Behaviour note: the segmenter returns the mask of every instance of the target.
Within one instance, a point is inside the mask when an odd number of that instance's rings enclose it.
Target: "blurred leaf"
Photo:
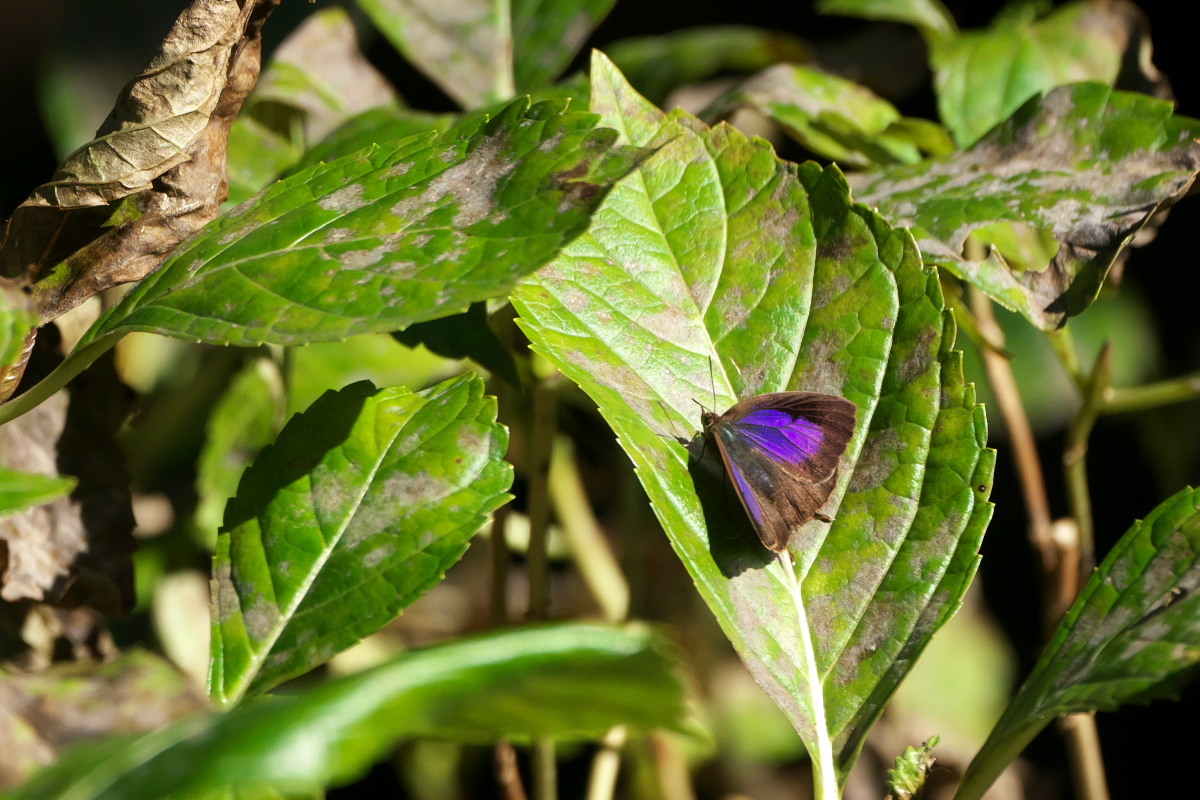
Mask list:
[[[516,92],[525,93],[549,85],[566,69],[598,24],[608,15],[616,0],[512,0],[513,66]]]
[[[962,800],[980,797],[1004,767],[1049,723],[1063,714],[1114,709],[1122,704],[1175,696],[1200,661],[1200,519],[1200,490],[1187,489],[1164,501],[1142,521],[1136,522],[1114,547],[1091,576],[1058,627],[1034,669],[971,764],[956,797]]]
[[[552,82],[569,64],[597,24],[607,15],[615,0],[458,0],[358,0],[359,6],[391,44],[464,109],[472,109],[542,88]]]
[[[689,28],[658,36],[639,37],[618,41],[608,47],[607,54],[634,87],[652,102],[662,104],[671,92],[682,86],[706,80],[724,71],[751,72],[764,69],[780,62],[796,62],[810,60],[810,49],[802,40],[783,32],[743,26],[713,26]]]
[[[391,621],[403,609],[445,576],[489,514],[506,501],[512,470],[504,460],[508,433],[495,422],[495,399],[483,395],[483,381],[463,375],[417,394],[402,388],[376,390],[366,381],[325,395],[304,413],[291,419],[273,446],[263,450],[243,478],[236,497],[229,503],[214,559],[213,644],[209,691],[222,706],[237,702],[246,692],[257,693],[307,671]]]
[[[292,169],[298,171],[320,163],[332,161],[375,144],[384,145],[412,136],[433,131],[441,133],[449,129],[455,122],[455,115],[434,113],[390,107],[379,107],[365,111],[350,118],[307,151]]]
[[[923,29],[928,39],[935,42],[952,36],[957,32],[954,20],[946,8],[937,0],[819,0],[817,5],[818,13],[856,17],[866,19],[907,23]]]
[[[705,113],[705,117],[726,116],[735,108],[745,106],[753,108],[782,125],[792,137],[812,152],[847,166],[886,166],[917,161],[923,156],[910,139],[893,136],[893,125],[902,121],[900,113],[892,105],[861,85],[817,69],[791,64],[778,64],[757,75],[725,95]],[[929,135],[929,127],[911,127],[903,132],[918,131],[923,138]]]
[[[291,350],[292,364],[285,417],[303,411],[330,387],[346,386],[357,381],[368,380],[378,386],[426,387],[463,372],[463,365],[437,356],[424,349],[412,350],[404,347],[387,334],[373,334],[352,337],[344,341],[319,343]]]
[[[9,513],[42,504],[66,495],[75,487],[76,481],[73,477],[44,475],[13,470],[0,466],[0,514]]]
[[[78,800],[143,800],[151,790],[155,798],[219,790],[230,785],[248,789],[268,783],[289,794],[348,782],[394,748],[398,739],[431,736],[486,744],[504,738],[523,743],[540,736],[563,740],[598,740],[614,725],[686,731],[683,692],[675,651],[660,633],[634,625],[623,628],[571,623],[498,632],[407,653],[369,671],[350,676],[294,696],[253,701],[225,714],[189,720],[137,739],[107,739],[78,748],[37,776],[16,796],[22,800],[47,800],[68,797]]]
[[[444,133],[416,136],[310,168],[273,185],[255,199],[215,221],[113,307],[84,336],[74,355],[108,338],[136,330],[226,344],[294,344],[341,339],[359,333],[386,332],[465,309],[473,302],[504,293],[520,275],[537,268],[586,227],[592,210],[615,181],[627,173],[643,155],[640,150],[613,147],[615,132],[594,128],[594,117],[545,104],[530,107],[520,100],[489,121],[479,120]]]
[[[226,504],[235,494],[242,474],[261,449],[272,441],[284,421],[284,392],[283,379],[276,365],[267,359],[258,358],[250,361],[231,381],[209,415],[204,443],[197,462],[196,488],[198,499],[195,515],[197,525],[212,544],[223,517]]]
[[[988,29],[935,39],[930,52],[941,119],[961,146],[970,145],[993,127],[1007,119],[1032,97],[1069,83],[1095,81],[1111,84],[1117,77],[1139,12],[1130,4],[1119,2],[1080,2],[1067,4],[1037,20],[1035,5],[1015,6],[1020,12],[1004,14]]]
[[[994,456],[984,449],[985,420],[962,376],[952,320],[942,306],[936,273],[923,267],[910,237],[851,201],[837,169],[780,162],[764,141],[747,139],[727,125],[709,129],[680,110],[665,115],[635,94],[611,63],[598,54],[593,63],[592,108],[639,145],[669,142],[629,180],[620,184],[597,213],[590,231],[519,288],[513,299],[535,350],[551,360],[591,396],[629,454],[665,530],[704,598],[759,683],[786,712],[814,758],[830,758],[840,779],[854,762],[867,730],[933,633],[954,612],[975,571],[979,541],[991,511],[986,499]],[[711,396],[710,373],[717,380],[718,409],[757,393],[798,388],[840,394],[859,405],[859,428],[844,457],[830,508],[840,503],[832,526],[817,522],[799,529],[791,540],[796,576],[737,534],[740,510],[719,502],[720,487],[698,496],[686,450],[669,439],[697,432],[695,400]],[[796,577],[803,578],[803,602],[791,589]]]
[[[241,203],[296,165],[309,144],[321,140],[345,122],[373,109],[399,113],[397,95],[389,83],[360,52],[356,29],[347,12],[338,6],[314,11],[276,48],[241,116],[235,121],[230,134],[229,154],[230,202]],[[361,147],[338,151],[337,155],[345,155]],[[410,133],[423,132],[429,128],[420,128]]]
[[[207,709],[207,703],[168,661],[142,650],[131,650],[108,662],[61,663],[36,673],[0,672],[0,741],[5,742],[2,776],[12,783],[19,783],[38,768],[53,761],[65,749],[85,739],[121,733],[137,733],[166,725],[181,716]]]
[[[470,358],[478,364],[516,388],[520,388],[520,379],[513,355],[501,342],[488,323],[485,303],[474,303],[466,312],[416,324],[403,331],[392,334],[396,340],[409,347],[415,347],[422,344],[432,352],[444,357],[454,359]]]
[[[1141,95],[1113,91],[1101,84],[1077,84],[1033,99],[970,149],[944,158],[854,177],[857,199],[878,210],[894,224],[911,227],[926,260],[945,266],[1007,308],[1019,311],[1042,329],[1053,329],[1091,305],[1117,255],[1156,212],[1174,203],[1187,191],[1200,167],[1200,121],[1173,115],[1171,104]],[[987,261],[972,261],[964,251],[970,237],[985,228],[1007,248],[1022,248],[1026,270],[1006,263],[995,248]],[[1053,252],[1044,239],[1045,232],[1057,239],[1057,250],[1048,264],[1031,262],[1037,253]],[[1000,224],[1018,228],[1000,237]]]

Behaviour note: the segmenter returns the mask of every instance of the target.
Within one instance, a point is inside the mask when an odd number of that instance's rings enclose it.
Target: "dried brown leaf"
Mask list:
[[[10,218],[0,248],[0,275],[28,288],[41,320],[50,321],[105,288],[140,279],[153,270],[185,238],[214,217],[227,194],[225,167],[228,130],[258,78],[261,54],[260,28],[280,0],[195,0],[180,17],[161,49],[141,75],[127,86],[97,139],[72,156],[51,182],[40,187]]]

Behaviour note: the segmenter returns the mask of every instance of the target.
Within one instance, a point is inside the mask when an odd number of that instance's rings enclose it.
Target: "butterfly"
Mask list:
[[[813,392],[790,391],[763,394],[743,399],[720,415],[706,410],[702,412],[703,436],[714,439],[731,482],[763,545],[776,554],[785,550],[793,530],[814,518],[830,520],[819,512],[835,487],[839,462],[855,430],[857,409],[854,403],[842,397]]]

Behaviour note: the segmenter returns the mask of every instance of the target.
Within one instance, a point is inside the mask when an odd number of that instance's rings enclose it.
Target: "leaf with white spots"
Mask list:
[[[1023,314],[1042,329],[1056,329],[1091,305],[1116,258],[1152,217],[1188,194],[1200,169],[1200,121],[1174,114],[1169,102],[1138,94],[1114,91],[1104,84],[1088,83],[1060,87],[1042,97],[1035,97],[968,149],[940,158],[852,176],[856,198],[884,215],[893,224],[911,227],[926,261],[940,265],[986,292],[994,301]],[[971,242],[992,248],[988,258],[971,257]]]
[[[253,346],[265,342],[288,345],[338,340],[354,334],[390,332],[417,322],[465,311],[471,303],[505,294],[521,276],[537,268],[586,228],[592,211],[615,182],[637,165],[644,152],[615,145],[616,132],[596,127],[594,115],[564,111],[564,104],[515,102],[491,118],[475,118],[446,132],[414,136],[316,165],[282,180],[209,225],[107,312],[85,337],[79,348],[135,330],[215,343]]]
[[[1039,660],[968,769],[956,798],[967,800],[979,799],[999,774],[1041,730],[1058,716],[1114,709],[1122,704],[1177,697],[1180,688],[1195,677],[1200,659],[1200,490],[1186,489],[1163,502],[1122,537],[1094,571],[1061,622]]]
[[[322,396],[307,411],[293,418],[244,475],[236,497],[228,504],[214,559],[213,640],[209,688],[215,700],[227,705],[307,671],[386,624],[440,579],[465,551],[471,537],[506,497],[512,474],[504,458],[508,433],[495,421],[495,399],[484,395],[483,381],[468,374],[416,393],[400,388],[377,390],[365,381]]]
[[[680,111],[665,114],[636,94],[608,60],[593,60],[592,108],[636,144],[663,148],[605,200],[588,232],[518,289],[513,299],[532,344],[591,396],[631,457],[664,529],[702,595],[757,681],[786,712],[812,754],[825,794],[850,771],[867,731],[934,632],[954,613],[975,571],[979,543],[988,519],[993,454],[985,448],[986,424],[971,387],[964,384],[952,318],[944,307],[936,272],[922,264],[912,238],[852,201],[838,169],[781,162],[763,140],[750,140],[728,126],[707,127]],[[699,402],[708,404],[715,389],[718,413],[740,398],[783,389],[819,391],[845,396],[858,406],[858,428],[841,461],[838,483],[826,508],[833,524],[814,521],[793,531],[790,550],[803,599],[793,595],[793,578],[769,552],[737,533],[749,524],[730,487],[708,480],[680,443],[699,431]]]

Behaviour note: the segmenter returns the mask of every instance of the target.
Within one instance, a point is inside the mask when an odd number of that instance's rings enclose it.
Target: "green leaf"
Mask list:
[[[1116,709],[1120,704],[1174,696],[1200,661],[1200,525],[1200,490],[1187,488],[1162,503],[1121,538],[1093,573],[1054,633],[1040,659],[968,769],[957,796],[961,800],[980,797],[1004,767],[1050,722],[1064,714]]]
[[[76,479],[69,476],[64,477],[52,476],[23,472],[0,466],[0,515],[14,512],[44,504],[70,493],[76,485]]]
[[[495,422],[495,400],[484,396],[482,380],[465,375],[415,394],[403,388],[377,390],[366,381],[323,396],[308,411],[293,418],[244,475],[236,497],[228,505],[214,560],[213,641],[209,691],[224,706],[309,670],[383,626],[438,581],[465,551],[471,537],[506,499],[512,470],[503,459],[508,433]]]
[[[377,144],[382,145],[431,131],[444,132],[454,124],[455,114],[442,114],[390,107],[379,107],[361,113],[347,120],[306,152],[292,171],[299,171],[315,165],[333,160]]]
[[[705,113],[705,117],[726,116],[735,108],[745,106],[753,108],[782,125],[792,137],[815,154],[829,158],[845,166],[888,166],[899,163],[914,163],[923,156],[909,139],[910,128],[892,128],[903,119],[894,106],[861,85],[817,69],[791,64],[778,64],[757,75],[725,95]],[[903,130],[904,137],[894,136],[893,130]],[[930,130],[926,127],[920,129],[923,136]]]
[[[930,54],[941,119],[961,146],[969,145],[997,124],[1005,120],[1032,97],[1065,84],[1086,81],[1098,81],[1111,84],[1118,75],[1129,38],[1129,15],[1116,4],[1084,2],[1068,4],[1039,20],[1034,18],[1035,9],[1031,4],[1020,8],[1021,13],[1005,14],[989,29],[940,38],[933,42]]]
[[[937,275],[921,264],[912,239],[851,200],[838,170],[780,162],[762,140],[749,140],[727,125],[709,129],[679,110],[666,115],[635,94],[609,62],[597,55],[593,65],[592,107],[636,144],[670,142],[631,179],[620,184],[597,213],[590,231],[519,288],[513,299],[533,346],[591,395],[633,461],[662,525],[709,606],[757,680],[789,716],[826,780],[845,777],[870,726],[931,635],[956,609],[976,567],[978,544],[991,509],[985,501],[992,468],[983,415],[962,377],[951,318],[942,305]],[[860,425],[845,454],[830,509],[839,504],[833,525],[816,522],[795,532],[791,548],[795,575],[737,534],[741,511],[719,486],[697,493],[686,450],[673,440],[697,433],[696,402],[709,399],[714,377],[718,409],[759,392],[801,389],[841,394],[858,404]],[[803,580],[803,601],[791,589],[797,577]]]
[[[1200,168],[1200,121],[1173,115],[1170,103],[1138,94],[1115,91],[1095,83],[1062,87],[1032,100],[970,149],[944,158],[854,177],[855,191],[858,200],[877,209],[894,224],[911,227],[926,260],[945,266],[1004,306],[1020,312],[1042,329],[1054,329],[1092,303],[1114,259],[1155,212],[1174,203],[1187,191]],[[995,246],[986,261],[969,258],[968,239]]]
[[[506,739],[523,743],[540,736],[563,740],[598,740],[614,725],[685,731],[684,691],[674,650],[661,634],[637,625],[620,628],[591,624],[561,624],[497,632],[404,654],[378,667],[290,697],[248,703],[228,713],[190,719],[137,739],[108,739],[82,746],[36,777],[16,796],[23,800],[144,800],[149,786],[157,797],[269,783],[288,794],[351,781],[407,737],[437,737],[480,743]]]
[[[79,351],[103,339],[137,330],[224,344],[295,344],[335,340],[359,333],[394,331],[417,322],[465,310],[471,303],[505,293],[520,275],[537,268],[586,227],[591,212],[612,184],[637,164],[641,151],[613,147],[615,132],[595,128],[593,115],[563,112],[561,105],[516,102],[490,120],[477,120],[439,135],[416,136],[310,168],[277,183],[251,201],[210,224],[104,315],[81,341]]]
[[[396,340],[409,347],[415,347],[422,344],[435,354],[452,359],[469,358],[515,388],[520,388],[520,379],[513,353],[502,343],[488,323],[485,303],[475,303],[466,312],[414,325],[405,330],[392,334]]]
[[[855,17],[872,20],[902,22],[922,28],[928,40],[935,41],[950,37],[957,32],[954,20],[946,8],[937,0],[819,0],[817,7],[819,13]]]
[[[560,76],[581,49],[589,35],[611,10],[617,0],[512,0],[513,65],[516,91],[522,93],[544,88]]]
[[[197,525],[206,536],[208,546],[212,545],[223,517],[226,504],[235,494],[242,474],[260,450],[273,440],[283,424],[284,394],[283,378],[274,362],[260,358],[251,360],[232,380],[213,408],[208,418],[204,443],[197,462],[196,488],[198,499],[195,515]]]
[[[567,67],[597,24],[605,17],[616,0],[473,0],[358,0],[358,5],[393,46],[466,110],[510,99],[516,94],[540,89],[548,85]]]
[[[16,387],[10,384],[12,380],[18,380],[20,376],[12,377],[5,374],[6,369],[21,360],[26,347],[28,335],[40,325],[39,317],[31,309],[23,307],[29,305],[28,299],[13,297],[11,301],[4,293],[0,292],[0,399],[7,397]]]
[[[618,41],[608,48],[607,54],[633,85],[648,99],[659,104],[665,102],[669,93],[682,86],[703,81],[727,70],[746,73],[765,69],[782,61],[800,62],[812,58],[810,49],[801,39],[777,31],[744,26],[712,26],[690,28],[658,36],[639,37]]]

